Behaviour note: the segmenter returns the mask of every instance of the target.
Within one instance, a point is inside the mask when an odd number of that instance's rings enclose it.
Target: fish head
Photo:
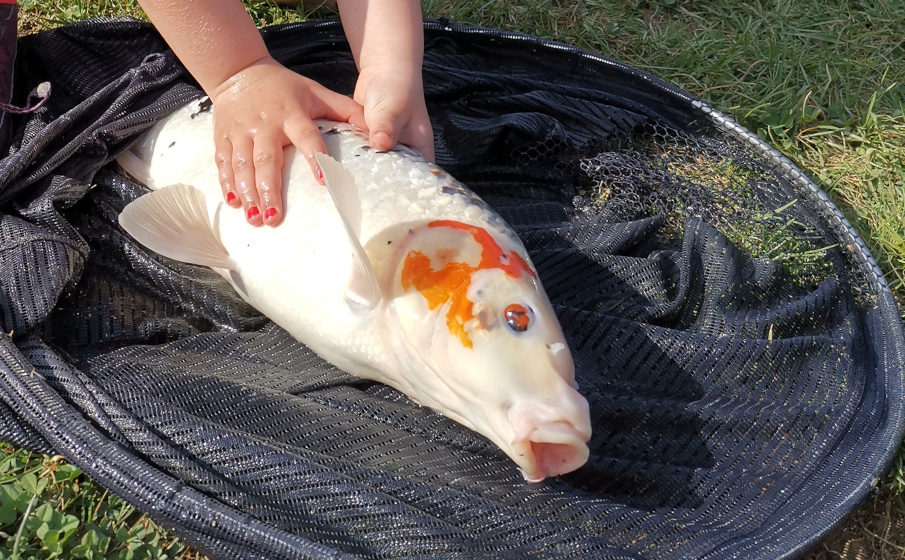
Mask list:
[[[411,394],[421,395],[420,402],[441,412],[491,439],[518,465],[527,480],[533,481],[570,472],[586,463],[591,429],[587,401],[576,391],[573,360],[556,315],[519,241],[514,239],[498,240],[484,228],[451,221],[436,221],[412,233],[399,266],[393,303],[405,344],[422,367],[410,375]]]

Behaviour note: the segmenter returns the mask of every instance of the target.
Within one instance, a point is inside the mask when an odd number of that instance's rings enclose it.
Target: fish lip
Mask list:
[[[558,476],[576,470],[587,462],[589,455],[588,442],[590,438],[590,432],[579,428],[567,421],[555,421],[538,424],[528,433],[518,436],[512,440],[511,447],[524,478],[529,482],[539,482],[548,477]]]

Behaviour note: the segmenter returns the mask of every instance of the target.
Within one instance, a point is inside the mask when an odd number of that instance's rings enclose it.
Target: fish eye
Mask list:
[[[509,328],[516,332],[525,332],[530,325],[532,312],[530,308],[517,303],[512,303],[505,308],[503,314],[505,321]]]

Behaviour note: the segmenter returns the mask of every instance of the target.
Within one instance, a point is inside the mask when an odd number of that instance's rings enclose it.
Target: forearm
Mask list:
[[[205,91],[211,95],[232,76],[255,62],[268,56],[268,51],[257,29],[240,1],[210,0],[138,0],[141,7],[180,60]]]
[[[423,55],[423,29],[420,2],[416,0],[345,0],[338,3],[343,27],[357,65],[359,69],[381,66],[395,66],[401,68],[417,69],[419,79]]]

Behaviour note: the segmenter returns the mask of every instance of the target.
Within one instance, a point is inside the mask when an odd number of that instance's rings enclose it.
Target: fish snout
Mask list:
[[[568,473],[578,469],[587,461],[589,454],[587,443],[590,439],[591,429],[587,401],[576,391],[570,388],[563,398],[542,403],[527,401],[515,404],[510,410],[509,418],[515,433],[511,445],[514,459],[521,469],[526,481],[539,482],[545,478]]]

